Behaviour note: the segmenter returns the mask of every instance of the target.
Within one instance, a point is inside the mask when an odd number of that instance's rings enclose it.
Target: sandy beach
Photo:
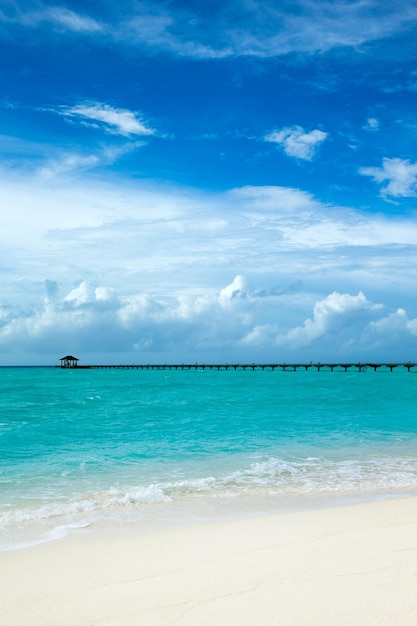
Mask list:
[[[77,626],[98,625],[231,625],[295,625],[299,626],[374,625],[411,626],[417,624],[417,498],[403,498],[330,509],[198,524],[167,530],[131,531],[82,529],[64,539],[0,555],[0,591],[1,623],[7,625]]]

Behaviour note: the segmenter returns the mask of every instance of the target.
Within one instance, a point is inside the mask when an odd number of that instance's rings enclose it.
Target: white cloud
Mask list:
[[[70,291],[65,297],[63,301],[64,303],[68,303],[75,307],[79,307],[83,305],[95,305],[104,303],[112,305],[117,302],[116,294],[113,288],[105,287],[101,286],[95,287],[83,280],[79,285]]]
[[[343,329],[345,333],[349,322],[360,314],[376,311],[383,306],[379,304],[374,304],[368,300],[361,291],[356,296],[348,294],[342,294],[334,292],[323,300],[319,301],[314,305],[313,318],[306,319],[303,325],[299,327],[293,328],[285,334],[279,335],[276,339],[277,345],[289,345],[297,348],[301,346],[306,346],[328,333]]]
[[[54,7],[46,8],[42,13],[38,14],[39,19],[45,21],[49,21],[64,28],[74,32],[95,33],[102,31],[103,27],[99,22],[87,16],[78,14],[68,8],[56,6]]]
[[[106,146],[96,150],[94,154],[81,154],[74,152],[69,153],[56,151],[53,156],[49,156],[43,164],[39,167],[38,172],[41,178],[50,179],[55,179],[63,178],[74,173],[78,175],[83,171],[111,165],[127,154],[132,152],[145,145],[143,141],[130,141],[121,146]]]
[[[360,174],[372,177],[377,183],[387,183],[382,187],[381,194],[384,196],[401,197],[409,197],[417,195],[417,163],[410,163],[408,159],[392,158],[384,158],[383,163],[381,168],[373,167],[364,167],[359,170]]]
[[[63,6],[45,6],[40,2],[28,3],[22,8],[22,3],[10,3],[7,11],[0,9],[0,22],[19,24],[26,27],[35,28],[45,24],[51,24],[55,26],[60,30],[88,34],[96,34],[105,30],[105,26],[98,21],[84,14],[77,13]]]
[[[379,335],[382,341],[390,341],[393,335],[397,335],[405,332],[412,335],[417,336],[417,319],[410,319],[404,309],[400,308],[393,313],[376,321],[370,323],[367,328],[367,331],[375,335]]]
[[[106,104],[95,102],[88,102],[72,107],[62,107],[58,112],[66,117],[78,119],[88,126],[100,128],[111,134],[116,134],[124,136],[139,135],[151,135],[155,134],[155,130],[147,126],[139,114],[125,109],[114,108]]]
[[[234,315],[224,315],[225,299],[232,300],[235,286],[240,284],[242,277],[237,277],[229,286],[210,297],[193,296],[182,294],[172,297],[155,298],[145,292],[119,297],[113,288],[82,281],[62,298],[46,299],[38,306],[17,315],[0,306],[0,345],[5,348],[12,346],[16,349],[23,345],[28,354],[33,350],[50,352],[54,349],[58,352],[65,350],[66,345],[82,345],[83,352],[91,352],[98,344],[106,352],[113,352],[112,347],[134,353],[137,347],[149,349],[158,352],[163,348],[180,352],[184,350],[198,350],[207,345],[218,349],[232,340],[238,339],[246,322],[246,312],[237,310]]]
[[[59,158],[55,158],[39,168],[39,173],[42,177],[49,178],[60,176],[63,174],[71,172],[75,170],[78,172],[83,169],[90,169],[98,166],[101,162],[100,158],[96,155],[82,155],[73,153],[63,155]]]
[[[212,8],[209,21],[197,5],[170,13],[166,7],[142,4],[140,14],[127,18],[116,36],[123,38],[133,44],[140,44],[155,48],[161,48],[177,55],[201,58],[215,58],[240,55],[261,57],[271,57],[298,52],[314,53],[326,51],[336,47],[357,47],[364,43],[388,37],[404,30],[416,20],[416,8],[400,4],[381,5],[374,0],[332,3],[297,0],[284,6],[271,0],[260,3],[250,3],[239,0],[232,1]]]
[[[417,21],[417,10],[413,3],[381,3],[376,0],[355,0],[351,2],[312,2],[308,0],[294,0],[286,5],[269,0],[259,3],[232,0],[212,6],[208,21],[204,4],[177,5],[170,10],[170,5],[152,2],[127,2],[114,6],[105,20],[106,7],[101,3],[102,15],[99,19],[75,12],[62,6],[49,7],[40,1],[26,0],[24,10],[17,2],[9,3],[8,10],[0,10],[0,21],[34,28],[47,24],[54,24],[56,30],[89,34],[127,45],[146,47],[155,51],[163,50],[175,55],[196,58],[222,58],[232,56],[252,56],[264,58],[290,54],[295,52],[308,54],[327,51],[339,47],[356,48],[366,43],[381,40],[405,31]]]
[[[53,362],[70,347],[85,363],[93,352],[102,361],[118,362],[112,354],[123,354],[132,362],[158,362],[210,361],[215,356],[215,361],[266,360],[270,362],[307,361],[313,358],[332,360],[351,357],[365,361],[377,357],[392,361],[413,358],[412,350],[417,346],[417,319],[409,319],[404,309],[369,323],[369,317],[377,318],[385,308],[371,301],[361,292],[355,295],[334,292],[314,305],[312,318],[307,318],[302,326],[292,327],[293,317],[290,310],[296,305],[306,311],[306,301],[289,294],[282,294],[278,299],[272,294],[257,295],[259,290],[250,290],[244,277],[236,276],[230,284],[208,296],[178,294],[174,297],[157,298],[143,291],[122,297],[112,288],[83,281],[63,296],[45,299],[37,306],[19,313],[0,305],[0,344],[4,356],[22,349],[26,355],[44,353]],[[398,351],[399,345],[391,340],[392,336],[403,341],[402,351]]]
[[[416,262],[417,222],[411,217],[368,215],[346,208],[325,205],[301,190],[281,187],[246,187],[216,194],[132,181],[109,176],[105,179],[74,171],[73,176],[53,175],[15,177],[8,172],[1,173],[2,201],[9,220],[0,233],[0,264],[10,268],[3,290],[8,286],[16,292],[13,281],[23,277],[29,281],[48,279],[61,282],[105,275],[111,286],[121,285],[124,293],[134,292],[135,280],[146,281],[146,290],[171,293],[181,286],[200,290],[219,286],[225,275],[268,275],[277,277],[275,286],[280,287],[308,276],[327,276],[346,284],[355,268],[361,268],[360,288],[367,289],[369,283],[387,285],[396,278],[408,289],[412,281],[412,269]]]
[[[232,189],[229,193],[238,203],[248,209],[258,209],[265,211],[290,213],[309,212],[321,212],[324,207],[324,205],[318,201],[309,193],[299,189],[280,186],[248,186]]]
[[[219,296],[219,301],[223,306],[228,307],[232,305],[234,300],[245,298],[246,296],[246,287],[244,278],[240,274],[234,278],[231,284],[222,289]]]
[[[110,354],[118,343],[133,359],[135,345],[146,346],[150,357],[164,350],[164,360],[180,354],[182,344],[190,353],[208,354],[213,346],[230,360],[233,354],[257,355],[286,351],[287,358],[313,344],[316,352],[325,345],[329,355],[339,342],[359,346],[361,334],[371,315],[378,319],[380,313],[371,303],[383,301],[389,311],[412,306],[415,283],[417,224],[414,217],[386,217],[323,204],[303,190],[280,187],[245,187],[215,194],[110,177],[105,179],[81,173],[79,178],[20,176],[1,171],[2,202],[8,217],[0,234],[0,266],[2,274],[2,342],[6,362],[14,349],[60,352],[76,343],[84,351]],[[369,345],[376,345],[375,333],[368,332]],[[338,287],[337,293],[328,297],[329,285]]]
[[[315,156],[318,148],[324,141],[327,137],[327,133],[317,129],[306,133],[303,128],[299,126],[293,126],[291,127],[286,127],[280,130],[276,130],[264,136],[264,141],[275,143],[282,147],[286,154],[299,159],[311,161]]]
[[[242,344],[251,347],[263,346],[268,345],[274,345],[278,331],[278,327],[273,324],[259,324],[261,325],[256,325],[244,336],[242,340]]]
[[[367,130],[374,131],[378,130],[379,128],[379,120],[375,118],[368,118],[366,124],[364,128]]]

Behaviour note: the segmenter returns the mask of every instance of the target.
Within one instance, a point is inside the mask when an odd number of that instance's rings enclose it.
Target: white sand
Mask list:
[[[342,508],[215,523],[164,531],[134,533],[78,531],[76,535],[50,543],[0,555],[0,623],[6,626],[164,625],[168,626],[235,625],[330,626],[417,625],[417,498],[391,500]]]

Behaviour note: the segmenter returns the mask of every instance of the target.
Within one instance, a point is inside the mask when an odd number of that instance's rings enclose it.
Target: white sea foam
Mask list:
[[[237,489],[251,490],[266,489],[271,493],[298,493],[329,492],[344,492],[404,488],[417,488],[417,457],[402,458],[377,457],[360,460],[331,461],[312,457],[304,459],[289,462],[281,459],[271,458],[263,462],[255,463],[245,470],[232,473],[224,478],[224,484]]]
[[[406,489],[417,489],[417,457],[394,458],[383,456],[370,458],[334,461],[313,457],[291,461],[273,457],[257,461],[240,470],[214,475],[139,485],[119,485],[103,491],[69,496],[50,501],[16,506],[6,505],[0,513],[0,525],[56,518],[66,519],[77,515],[110,509],[118,509],[156,503],[162,503],[185,498],[248,496],[320,494],[324,493],[347,494]]]
[[[90,521],[79,521],[81,522],[71,523],[54,527],[47,531],[39,534],[35,539],[28,539],[21,541],[9,541],[8,543],[0,544],[0,552],[6,552],[12,550],[16,550],[23,549],[44,543],[61,539],[69,535],[71,531],[78,529],[86,528],[90,526]]]
[[[171,498],[164,493],[160,487],[153,485],[149,486],[125,491],[113,488],[105,492],[86,495],[77,499],[62,499],[58,502],[52,502],[43,504],[38,506],[24,507],[14,507],[5,511],[0,514],[0,523],[22,522],[67,516],[96,511],[112,507],[128,506],[133,504],[146,503],[169,500]]]

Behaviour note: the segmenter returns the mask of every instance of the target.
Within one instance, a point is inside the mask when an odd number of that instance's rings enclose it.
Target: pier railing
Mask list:
[[[318,362],[300,363],[287,363],[223,363],[217,364],[213,363],[209,364],[204,363],[182,364],[127,364],[81,365],[77,363],[73,365],[62,364],[55,367],[62,369],[80,370],[91,369],[112,369],[135,370],[228,370],[263,370],[293,372],[300,370],[332,371],[342,371],[346,372],[351,371],[363,372],[369,369],[375,371],[382,370],[391,372],[396,368],[405,368],[410,372],[414,370],[417,371],[417,363],[408,362],[404,363],[364,363],[360,362],[348,363],[322,363]]]

